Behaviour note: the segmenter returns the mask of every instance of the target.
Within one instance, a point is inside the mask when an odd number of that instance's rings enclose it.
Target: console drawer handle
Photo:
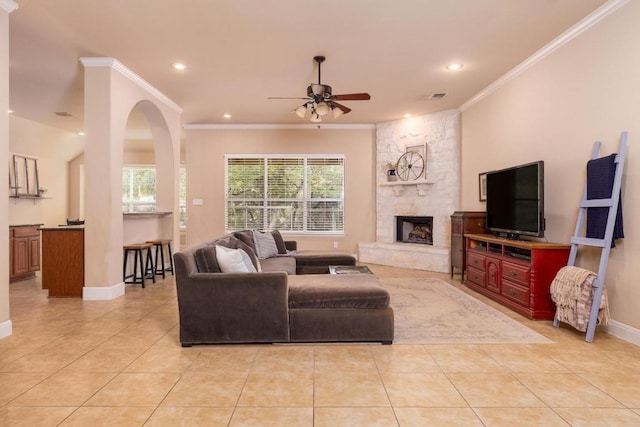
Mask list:
[[[510,288],[510,294],[513,296],[515,296],[517,292],[512,288]]]
[[[512,271],[511,269],[510,274],[512,277],[517,275],[517,272],[513,270]]]

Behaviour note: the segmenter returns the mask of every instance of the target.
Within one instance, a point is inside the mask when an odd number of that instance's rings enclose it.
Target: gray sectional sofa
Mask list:
[[[174,254],[180,325],[180,339],[182,346],[188,347],[197,344],[303,342],[379,342],[391,345],[394,334],[394,315],[389,303],[389,295],[373,274],[334,275],[328,274],[328,265],[355,265],[355,258],[349,254],[333,252],[294,251],[295,242],[284,242],[277,232],[278,255],[259,259],[254,242],[249,239],[251,230],[234,233],[190,247]],[[216,246],[244,250],[259,271],[247,273],[222,272],[216,256]]]

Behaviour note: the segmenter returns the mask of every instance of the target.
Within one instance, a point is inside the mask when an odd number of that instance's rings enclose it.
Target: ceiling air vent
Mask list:
[[[62,117],[72,117],[72,114],[68,112],[64,111],[59,111],[54,113],[57,114],[55,115]]]
[[[430,100],[438,100],[443,98],[448,94],[446,93],[443,92],[439,93],[433,93],[427,98]]]

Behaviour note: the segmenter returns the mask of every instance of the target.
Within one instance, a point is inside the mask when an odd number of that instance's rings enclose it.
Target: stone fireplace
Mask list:
[[[433,216],[396,216],[396,242],[403,243],[415,243],[420,244],[433,245]]]
[[[396,121],[377,124],[376,133],[376,174],[377,178],[376,199],[376,242],[358,244],[358,257],[361,262],[440,272],[450,272],[450,215],[459,209],[460,191],[460,114],[458,110],[448,110],[442,112]],[[396,161],[409,147],[424,146],[426,175],[414,181],[387,182],[385,163]],[[412,225],[399,224],[400,219],[413,218]],[[420,219],[429,216],[431,224],[423,223]]]

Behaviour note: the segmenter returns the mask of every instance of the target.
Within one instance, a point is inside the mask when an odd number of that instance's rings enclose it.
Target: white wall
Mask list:
[[[378,183],[386,183],[385,164],[390,161],[397,161],[406,150],[407,146],[421,145],[426,147],[425,156],[425,179],[430,184],[424,187],[424,195],[419,195],[415,188],[409,187],[403,189],[401,196],[394,196],[393,187],[377,185],[377,241],[391,243],[396,241],[395,217],[407,215],[422,216],[433,216],[433,245],[437,247],[450,247],[450,216],[458,206],[460,195],[460,114],[458,110],[448,110],[442,112],[401,120],[377,124],[377,165],[376,169]],[[448,271],[449,265],[447,261],[444,271]]]
[[[464,111],[462,117],[462,209],[467,210],[484,210],[484,203],[478,202],[478,173],[536,160],[545,160],[547,240],[567,244],[574,230],[580,199],[585,185],[585,168],[594,140],[603,140],[602,155],[616,152],[621,131],[629,130],[629,154],[623,186],[623,201],[626,238],[619,241],[610,258],[606,281],[613,320],[634,328],[640,328],[640,287],[637,280],[640,268],[636,261],[640,256],[640,223],[634,219],[640,207],[640,178],[637,146],[640,139],[640,104],[637,97],[640,92],[640,2],[632,1],[560,48],[496,91]],[[583,250],[579,265],[596,270],[599,251]]]

